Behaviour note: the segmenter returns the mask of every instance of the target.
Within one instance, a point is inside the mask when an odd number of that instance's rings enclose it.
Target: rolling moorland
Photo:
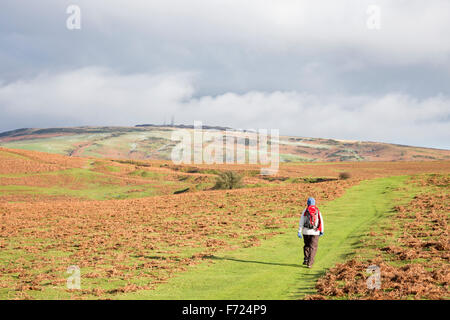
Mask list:
[[[218,165],[176,165],[166,159],[171,151],[170,128],[146,126],[131,128],[76,128],[54,131],[50,129],[29,129],[1,135],[0,154],[0,299],[349,299],[447,299],[450,276],[448,227],[449,219],[450,164],[448,151],[372,143],[345,142],[333,140],[281,137],[280,148],[284,160],[275,176],[260,175],[260,166],[236,164]],[[325,235],[321,239],[316,263],[311,270],[300,265],[302,242],[296,237],[299,215],[309,195],[315,197],[326,219]],[[231,190],[214,190],[218,175],[231,170],[242,177],[241,185]],[[368,290],[366,267],[375,264],[381,268],[381,289]],[[75,265],[81,269],[81,290],[67,288],[68,267]],[[328,155],[342,152],[345,161]],[[401,157],[413,161],[395,161]]]
[[[7,148],[31,150],[72,156],[105,158],[170,160],[171,151],[177,142],[171,140],[171,135],[174,130],[185,129],[192,131],[192,126],[180,125],[174,126],[139,125],[134,127],[83,127],[36,129],[21,129],[0,133],[0,145]],[[428,160],[450,160],[450,150],[443,150],[397,145],[384,143],[312,138],[281,136],[279,140],[281,162],[366,161],[401,161]],[[204,129],[212,129],[224,132],[226,128],[204,126]],[[253,141],[246,141],[247,145]]]

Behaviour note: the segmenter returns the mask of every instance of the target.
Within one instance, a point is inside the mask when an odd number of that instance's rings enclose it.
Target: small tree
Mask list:
[[[214,186],[213,189],[232,189],[240,187],[241,185],[242,176],[233,171],[225,171],[227,172],[223,172],[219,173]]]
[[[343,172],[339,173],[339,179],[344,180],[349,179],[351,176],[352,175],[348,172]]]

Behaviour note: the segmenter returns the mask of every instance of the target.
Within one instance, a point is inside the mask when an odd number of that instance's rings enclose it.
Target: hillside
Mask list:
[[[0,146],[8,148],[31,150],[72,156],[104,158],[169,160],[172,149],[177,143],[171,140],[172,132],[181,128],[192,131],[192,126],[181,125],[175,126],[140,125],[133,127],[86,127],[31,129],[21,129],[0,133]],[[383,143],[329,139],[286,136],[280,136],[280,158],[282,162],[296,162],[300,161],[313,162],[346,161],[404,161],[427,160],[450,160],[450,150],[443,150],[399,145]],[[225,130],[228,128],[204,126],[204,130]]]
[[[2,272],[0,276],[0,299],[178,299],[182,298],[296,299],[315,293],[315,284],[319,276],[338,263],[344,263],[346,257],[360,247],[360,239],[368,241],[363,256],[384,254],[383,268],[389,270],[382,282],[390,285],[382,292],[398,298],[426,298],[441,299],[445,297],[445,281],[448,277],[446,258],[448,236],[440,226],[447,224],[450,161],[282,163],[276,176],[259,175],[258,165],[174,165],[171,161],[103,159],[75,157],[0,147],[0,257]],[[313,269],[303,268],[300,263],[300,243],[296,236],[299,214],[308,196],[313,196],[327,215],[327,230]],[[222,170],[234,170],[242,175],[242,187],[231,190],[213,190],[216,175]],[[82,276],[81,290],[67,290],[68,266],[77,266]],[[429,210],[432,219],[420,219],[410,226],[410,219],[423,216],[413,211],[407,214],[404,206],[411,198],[418,210]],[[399,238],[406,246],[399,247],[394,228],[371,231],[391,223],[393,214],[397,220],[393,226],[401,231]],[[352,290],[363,281],[354,276],[344,284]],[[359,271],[350,261],[344,271],[347,278]],[[338,179],[340,172],[349,172],[350,179]],[[334,281],[332,287],[339,295],[341,284]],[[436,192],[415,197],[421,191]],[[323,282],[337,278],[328,274]],[[320,290],[320,295],[328,295],[328,291]],[[390,219],[379,224],[381,218]]]

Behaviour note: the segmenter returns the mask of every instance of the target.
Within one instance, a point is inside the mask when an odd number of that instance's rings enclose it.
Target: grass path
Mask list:
[[[396,199],[407,196],[404,191],[396,190],[404,184],[406,176],[377,179],[363,182],[351,188],[340,198],[323,205],[317,203],[325,218],[325,235],[320,238],[318,252],[315,265],[310,270],[300,265],[303,260],[303,242],[297,238],[298,219],[292,219],[292,228],[284,230],[285,233],[262,242],[261,246],[219,253],[207,261],[171,279],[154,290],[121,295],[117,298],[136,299],[300,299],[307,294],[314,293],[314,286],[318,277],[329,268],[341,261],[357,247],[359,238],[384,214],[391,211]]]

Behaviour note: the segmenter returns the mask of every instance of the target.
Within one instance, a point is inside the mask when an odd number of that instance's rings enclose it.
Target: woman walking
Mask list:
[[[298,233],[298,237],[304,239],[304,258],[303,265],[305,265],[309,268],[311,268],[314,262],[314,260],[318,247],[319,237],[323,235],[324,229],[324,224],[323,219],[321,213],[314,203],[316,203],[314,198],[310,197],[307,201],[307,207],[303,211],[300,219]]]

